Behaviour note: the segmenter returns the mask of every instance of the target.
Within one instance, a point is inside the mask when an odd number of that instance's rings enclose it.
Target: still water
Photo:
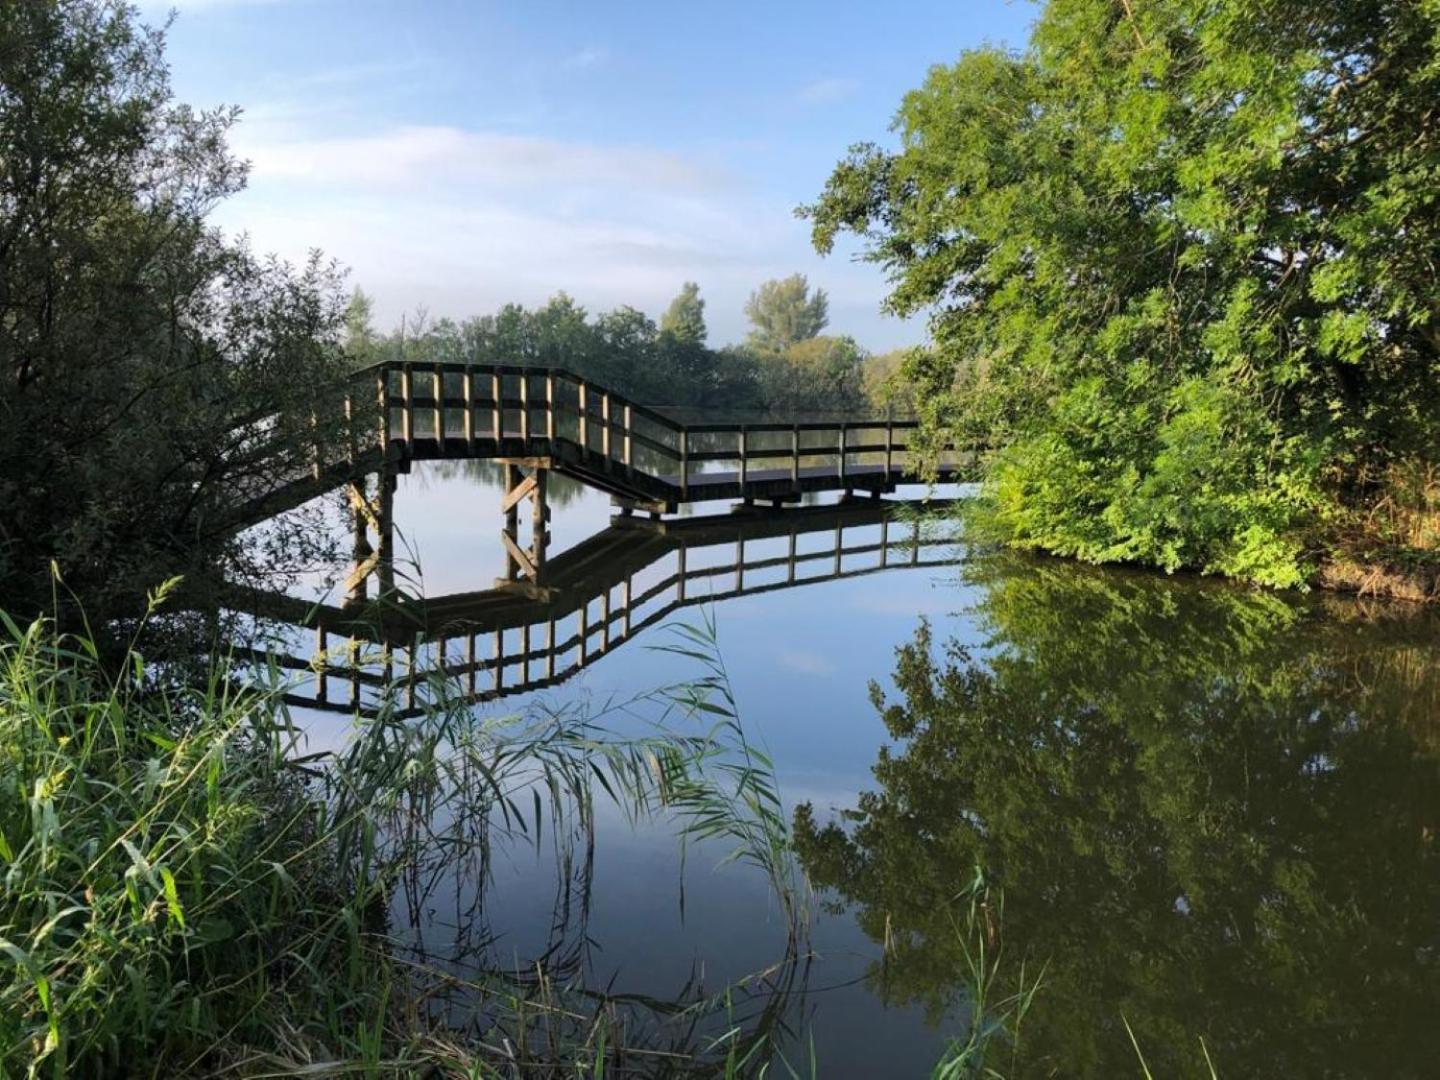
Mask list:
[[[975,552],[930,531],[925,556],[873,573],[874,552],[842,557],[814,580],[721,599],[710,611],[747,739],[770,755],[808,887],[808,931],[774,1001],[792,1063],[827,1077],[924,1076],[970,1025],[979,947],[989,1001],[1034,989],[1018,1038],[997,1037],[989,1060],[1003,1075],[1134,1075],[1219,1076],[1434,1076],[1440,1068],[1440,636],[1435,613],[1325,596],[1273,596],[1206,581]],[[491,860],[487,882],[455,882],[453,902],[410,911],[417,940],[441,958],[458,935],[459,909],[481,909],[487,958],[518,970],[562,957],[567,979],[657,1003],[693,998],[770,969],[786,955],[787,924],[766,878],[716,847],[683,848],[665,820],[636,823],[603,806],[582,872],[556,844],[509,845]],[[495,472],[485,467],[430,464],[400,478],[394,511],[416,587],[432,597],[486,590],[504,570]],[[476,706],[492,713],[581,708],[631,720],[619,703],[694,675],[694,660],[653,649],[668,633],[657,623],[594,658],[558,685]],[[607,527],[613,512],[605,495],[555,486],[552,558]],[[305,717],[316,746],[344,738],[345,720],[319,713]],[[845,529],[845,544],[875,547],[882,527],[873,518]],[[724,549],[714,555],[713,592],[735,592]],[[980,876],[988,885],[978,923],[968,888]],[[689,607],[667,617],[694,622],[705,612]],[[749,983],[761,995],[775,990],[775,978]]]

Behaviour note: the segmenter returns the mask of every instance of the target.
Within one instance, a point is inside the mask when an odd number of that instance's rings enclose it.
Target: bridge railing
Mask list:
[[[670,482],[683,493],[721,465],[743,485],[757,470],[788,471],[798,481],[803,471],[833,468],[840,480],[856,469],[913,475],[912,436],[920,424],[912,418],[877,417],[844,419],[683,422],[564,369],[443,362],[386,362],[356,373],[361,393],[372,386],[380,417],[378,438],[383,449],[398,446],[410,457],[498,455],[539,455],[564,442],[578,449],[583,463],[609,471],[636,471]],[[347,410],[359,412],[347,399]]]

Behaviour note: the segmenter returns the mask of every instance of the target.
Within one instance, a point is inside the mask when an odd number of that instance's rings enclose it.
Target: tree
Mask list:
[[[235,111],[198,112],[173,101],[163,56],[164,33],[138,24],[133,8],[93,0],[0,4],[0,506],[0,590],[13,614],[50,607],[49,565],[54,561],[98,621],[124,609],[175,572],[262,566],[258,553],[245,560],[235,532],[244,522],[241,507],[309,468],[311,449],[343,416],[315,396],[347,370],[340,344],[345,302],[338,271],[316,254],[299,270],[226,241],[205,223],[212,206],[242,188],[246,169],[224,147]],[[312,406],[322,426],[310,429]]]
[[[816,287],[812,295],[805,275],[796,274],[786,278],[766,281],[751,295],[745,307],[745,312],[753,327],[748,344],[761,354],[780,354],[795,344],[816,337],[828,323],[828,299],[824,291]]]
[[[378,356],[378,338],[373,326],[373,302],[370,296],[357,286],[352,292],[345,313],[344,348],[358,366],[373,362]]]
[[[859,925],[885,951],[868,978],[885,1002],[922,1004],[936,1017],[965,1002],[974,958],[953,898],[978,870],[993,892],[985,957],[995,963],[989,998],[998,1002],[1044,971],[1006,1075],[1120,1075],[1137,1069],[1131,1029],[1154,1075],[1193,1077],[1220,1075],[1424,1076],[1440,1046],[1440,1030],[1427,1020],[1440,989],[1440,973],[1429,959],[1440,895],[1440,855],[1431,837],[1440,811],[1440,748],[1432,725],[1440,678],[1432,650],[1433,620],[1397,614],[1381,621],[1349,604],[1318,620],[1306,603],[1199,582],[1005,557],[970,563],[982,648],[934,640],[927,625],[897,652],[893,691],[871,690],[892,741],[876,758],[875,786],[830,824],[806,803],[796,810],[796,849],[812,883],[856,908]]]
[[[851,337],[819,336],[796,342],[779,354],[760,354],[759,369],[761,394],[771,411],[793,415],[808,413],[857,411],[866,406],[862,374],[866,354]]]
[[[672,301],[660,321],[660,332],[671,337],[677,343],[703,347],[708,334],[704,318],[705,301],[700,297],[698,284],[686,281],[681,291]]]
[[[1048,0],[1024,54],[978,49],[933,72],[900,106],[898,152],[862,143],[835,169],[819,202],[807,208],[817,249],[828,252],[840,231],[857,233],[894,282],[888,308],[901,315],[930,312],[936,348],[909,366],[930,426],[997,445],[986,483],[998,524],[1013,543],[1091,559],[1191,566],[1280,585],[1304,581],[1326,547],[1378,517],[1371,512],[1407,495],[1401,479],[1433,467],[1440,433],[1440,315],[1432,270],[1440,261],[1440,7],[1410,0],[1152,0]]]

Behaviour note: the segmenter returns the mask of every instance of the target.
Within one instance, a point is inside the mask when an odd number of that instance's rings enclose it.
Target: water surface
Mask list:
[[[1440,1055],[1440,861],[1440,683],[1434,614],[1337,598],[1262,594],[1208,581],[972,552],[947,544],[951,565],[896,569],[731,598],[714,605],[718,640],[748,736],[773,756],[779,785],[796,818],[799,859],[817,890],[805,970],[785,1006],[799,1060],[813,1038],[821,1076],[923,1075],[972,1020],[966,887],[979,874],[989,885],[984,934],[993,998],[1043,974],[1017,1044],[1003,1046],[996,1066],[1009,1075],[1107,1076],[1137,1072],[1136,1042],[1153,1075],[1227,1076],[1430,1076]],[[576,978],[616,992],[670,999],[698,981],[712,990],[776,962],[786,937],[775,899],[761,875],[704,850],[685,855],[664,821],[638,826],[603,812],[583,882],[557,868],[554,848],[511,848],[493,862],[489,890],[468,882],[458,903],[482,906],[488,954],[521,967],[563,944]],[[494,472],[476,465],[432,465],[400,478],[395,514],[426,595],[485,590],[504,570]],[[497,712],[621,701],[693,674],[689,661],[651,648],[664,634],[654,626],[588,662],[560,685],[476,707]],[[555,554],[607,526],[612,510],[603,495],[553,486]],[[419,912],[421,937],[442,954],[455,928],[440,911]],[[312,718],[315,741],[342,738],[343,719]],[[847,544],[878,538],[877,524],[847,530]],[[724,551],[715,552],[715,592],[727,592]]]

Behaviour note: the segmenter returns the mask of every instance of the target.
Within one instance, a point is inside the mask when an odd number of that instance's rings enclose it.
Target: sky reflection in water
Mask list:
[[[1002,985],[1045,964],[1045,980],[1012,1062],[1017,1074],[1112,1075],[1137,1068],[1127,1020],[1154,1075],[1206,1075],[1205,1052],[1222,1075],[1423,1075],[1440,1056],[1439,978],[1440,882],[1433,838],[1440,818],[1440,691],[1435,615],[1329,597],[1274,597],[1210,582],[1001,556],[946,569],[904,569],[725,601],[716,608],[720,642],[749,737],[772,754],[786,803],[801,806],[800,854],[824,901],[809,943],[817,955],[798,1021],[813,1031],[823,1076],[924,1075],[965,1020],[965,978],[953,899],[979,866],[1005,904],[998,931]],[[587,922],[592,984],[665,998],[699,971],[710,989],[773,962],[783,933],[775,903],[755,873],[690,852],[681,918],[679,845],[662,823],[633,828],[611,812],[602,815]],[[395,514],[430,595],[486,588],[502,570],[497,489],[484,467],[427,467],[401,479]],[[547,945],[558,879],[549,853],[510,848],[497,859],[485,914],[497,954],[524,963]],[[694,674],[681,659],[651,650],[653,629],[543,695],[549,704],[630,696]],[[608,499],[553,486],[555,554],[609,524]],[[317,717],[311,729],[319,742],[338,735],[339,720]],[[883,719],[869,700],[873,679],[892,708]],[[524,695],[483,707],[496,712],[526,708]],[[840,830],[836,814],[859,810]]]

